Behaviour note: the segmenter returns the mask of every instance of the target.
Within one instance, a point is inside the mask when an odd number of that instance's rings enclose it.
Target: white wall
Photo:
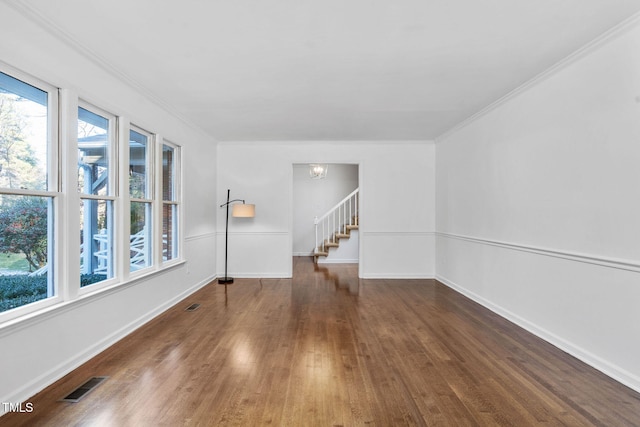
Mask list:
[[[496,106],[437,141],[437,278],[635,389],[640,390],[640,195],[640,29],[634,24],[591,46]]]
[[[323,215],[358,187],[358,166],[345,164],[329,164],[326,179],[311,179],[309,173],[309,164],[295,164],[293,168],[293,256],[307,256],[313,253],[315,242],[315,236],[314,217]]]
[[[115,289],[83,297],[22,320],[0,325],[0,402],[21,402],[206,283],[215,274],[212,264],[215,259],[215,194],[216,182],[215,169],[210,166],[216,162],[215,145],[211,139],[156,105],[109,73],[99,64],[81,57],[72,45],[63,43],[0,2],[0,13],[3,23],[0,27],[0,57],[6,63],[51,84],[69,91],[105,110],[117,115],[124,116],[139,126],[157,133],[182,146],[184,163],[183,178],[184,249],[186,263],[178,265],[169,270],[140,279]]]
[[[361,197],[360,212],[360,276],[365,277],[434,277],[434,210],[435,189],[433,180],[435,163],[433,143],[426,142],[262,142],[220,143],[218,147],[218,194],[226,193],[227,188],[232,189],[232,197],[242,198],[256,204],[256,217],[251,220],[231,219],[229,238],[229,275],[240,277],[292,277],[293,205],[293,165],[312,162],[358,164]],[[218,258],[219,274],[224,264],[224,238],[219,238]],[[224,216],[219,216],[218,229],[221,236],[224,232]]]

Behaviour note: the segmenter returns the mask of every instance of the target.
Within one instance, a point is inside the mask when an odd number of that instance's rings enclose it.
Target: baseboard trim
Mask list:
[[[233,278],[236,279],[288,279],[292,278],[291,273],[267,273],[269,274],[261,273],[233,273],[229,272],[228,275]],[[215,277],[224,277],[224,273],[220,273]]]
[[[333,259],[331,258],[321,259],[322,258],[318,259],[318,264],[356,264],[360,263],[358,259]]]
[[[127,325],[101,340],[90,348],[68,361],[53,368],[29,382],[19,389],[10,395],[2,397],[2,402],[24,402],[34,395],[80,366],[126,336],[130,334],[168,309],[177,304],[212,281],[215,277],[210,277],[200,282],[179,294],[175,297],[143,315]],[[0,416],[5,413],[4,407],[0,407]]]
[[[640,378],[637,376],[603,359],[531,322],[498,305],[494,304],[490,301],[437,273],[435,279],[444,285],[456,291],[529,332],[546,341],[624,385],[640,393]]]
[[[391,280],[398,279],[414,279],[418,280],[425,279],[435,279],[434,274],[399,274],[395,273],[391,274],[392,273],[375,273],[371,274],[367,274],[360,277],[363,279],[387,279]]]

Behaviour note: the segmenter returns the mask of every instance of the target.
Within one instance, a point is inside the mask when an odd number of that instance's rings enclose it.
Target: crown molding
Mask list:
[[[60,41],[119,81],[123,83],[163,110],[193,129],[198,131],[209,138],[215,138],[200,127],[192,122],[181,114],[175,111],[168,102],[157,96],[148,88],[140,82],[118,68],[114,66],[107,60],[99,54],[82,43],[73,36],[54,23],[35,7],[26,1],[16,0],[5,0],[5,3],[19,13],[49,33],[58,40]]]
[[[442,142],[447,138],[507,103],[521,94],[538,85],[567,68],[581,59],[597,50],[612,40],[620,36],[634,28],[640,23],[640,11],[631,16],[573,52],[550,67],[514,89],[444,132],[433,139],[436,144]]]

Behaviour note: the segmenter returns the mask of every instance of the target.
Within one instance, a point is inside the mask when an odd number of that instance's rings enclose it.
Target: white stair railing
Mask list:
[[[358,225],[359,187],[332,208],[326,213],[320,217],[315,217],[314,221],[315,227],[315,243],[314,254],[321,252],[325,252],[328,250],[327,243],[337,243],[337,234],[348,234],[348,226]]]

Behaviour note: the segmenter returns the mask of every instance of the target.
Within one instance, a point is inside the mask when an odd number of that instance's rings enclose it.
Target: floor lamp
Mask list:
[[[227,201],[220,206],[219,208],[226,207],[226,217],[225,240],[225,266],[224,277],[218,279],[218,284],[223,285],[228,285],[233,283],[234,279],[228,276],[227,270],[228,250],[228,238],[229,216],[229,206],[232,206],[232,217],[238,217],[251,218],[255,217],[255,204],[245,204],[245,200],[239,199],[230,200],[230,189],[228,189],[227,197]],[[235,202],[241,202],[243,203],[232,204]]]

